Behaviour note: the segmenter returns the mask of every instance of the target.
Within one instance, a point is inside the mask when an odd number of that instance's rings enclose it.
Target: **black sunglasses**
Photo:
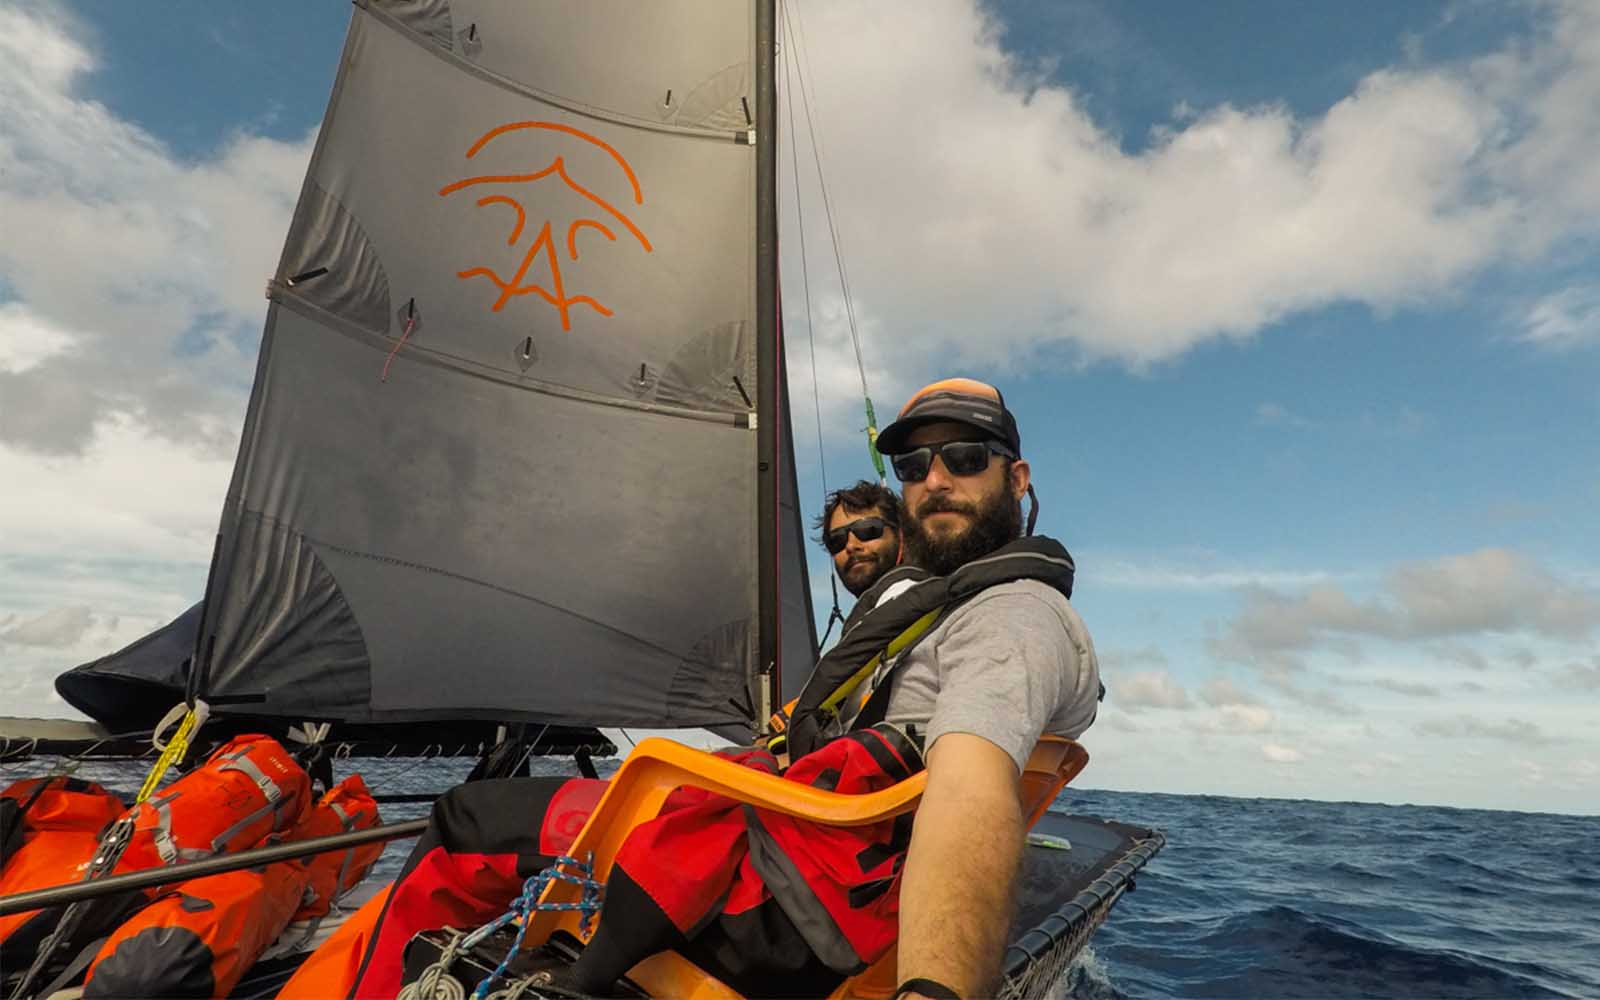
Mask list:
[[[1016,453],[1004,444],[991,439],[979,441],[951,441],[920,447],[890,457],[897,478],[904,483],[916,483],[927,479],[935,454],[941,457],[946,468],[951,475],[959,477],[971,476],[982,472],[988,467],[990,454],[997,454],[1012,459],[1017,459]]]
[[[825,538],[826,546],[830,554],[837,554],[845,549],[848,542],[848,535],[852,534],[861,541],[868,542],[880,538],[888,528],[885,522],[881,517],[872,516],[858,519],[827,532]]]

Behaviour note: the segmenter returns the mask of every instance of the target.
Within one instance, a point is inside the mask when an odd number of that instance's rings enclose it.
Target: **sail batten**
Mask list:
[[[607,396],[530,378],[476,363],[472,359],[415,345],[408,345],[408,358],[417,363],[453,368],[464,374],[497,382],[521,389],[603,406],[617,407],[643,413],[716,423],[750,429],[754,422],[750,411],[701,410]],[[320,307],[275,282],[269,293],[270,299],[286,308],[291,309],[328,328],[386,352],[394,346],[394,339],[347,320]]]

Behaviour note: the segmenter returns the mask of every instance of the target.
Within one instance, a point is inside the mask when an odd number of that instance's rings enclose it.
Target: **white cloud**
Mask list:
[[[1205,682],[1200,691],[1200,697],[1206,704],[1216,707],[1243,706],[1254,706],[1259,704],[1259,699],[1239,687],[1230,679],[1217,675]]]
[[[1595,140],[1600,131],[1600,7],[1585,0],[1562,0],[1545,8],[1550,14],[1537,43],[1525,55],[1511,47],[1479,64],[1479,77],[1489,98],[1513,103],[1521,120],[1512,141],[1489,158],[1491,179],[1523,193],[1521,240],[1534,247],[1587,228],[1590,233],[1600,216],[1600,159],[1595,158]]]
[[[1244,733],[1260,733],[1272,729],[1275,722],[1275,716],[1270,710],[1260,705],[1233,704],[1221,707],[1220,712],[1225,723],[1232,731]]]
[[[1221,658],[1261,664],[1281,670],[1299,667],[1302,653],[1315,648],[1340,648],[1348,655],[1356,655],[1353,639],[1363,637],[1408,641],[1494,633],[1522,633],[1569,641],[1585,638],[1600,624],[1600,594],[1561,579],[1526,556],[1507,549],[1485,549],[1473,553],[1399,565],[1386,575],[1380,597],[1360,601],[1332,584],[1314,586],[1294,595],[1259,587],[1245,592],[1244,609],[1211,648]]]
[[[0,557],[31,557],[44,562],[54,559],[73,563],[88,559],[137,559],[187,563],[208,561],[232,462],[147,434],[128,417],[108,418],[83,456],[44,460],[0,443],[0,481],[8,484],[0,493]]]
[[[1600,217],[1598,8],[1578,2],[1538,9],[1546,30],[1472,63],[1376,71],[1320,116],[1297,117],[1281,106],[1200,108],[1176,117],[1139,152],[1126,152],[1072,91],[1048,84],[999,48],[997,24],[965,0],[932,0],[917,5],[918,45],[902,45],[905,8],[890,4],[805,4],[806,55],[821,113],[835,211],[862,311],[884,319],[901,361],[1018,358],[1044,343],[1072,342],[1085,355],[1141,364],[1171,358],[1208,339],[1247,336],[1294,312],[1345,300],[1385,308],[1431,300],[1500,260],[1531,257],[1561,238],[1592,233]]]
[[[1436,657],[1468,668],[1475,671],[1487,671],[1491,665],[1489,659],[1481,652],[1468,646],[1458,644],[1444,643],[1431,648],[1430,652]]]
[[[132,417],[146,432],[226,454],[234,443],[264,308],[262,288],[270,275],[310,152],[310,140],[289,144],[242,134],[199,163],[179,161],[149,134],[77,93],[83,79],[96,65],[95,55],[76,40],[71,20],[51,6],[29,5],[0,8],[0,216],[0,273],[11,298],[0,321],[0,442],[43,454],[76,455],[88,448],[100,424],[118,414]],[[47,344],[23,356],[15,343],[43,330]]]
[[[10,712],[63,714],[49,680],[61,670],[125,644],[179,612],[198,596],[230,471],[265,305],[261,290],[272,270],[310,152],[311,139],[285,143],[238,132],[212,154],[181,160],[145,131],[80,94],[98,56],[79,40],[87,34],[58,5],[0,5],[0,298],[0,528],[0,618],[7,618],[0,700]]]
[[[1107,699],[1126,711],[1135,712],[1148,708],[1169,709],[1188,709],[1191,703],[1188,693],[1166,670],[1137,672],[1127,676],[1114,678],[1114,683],[1109,682]]]
[[[90,608],[83,606],[69,606],[51,610],[37,617],[0,631],[0,644],[8,643],[18,645],[46,647],[70,646],[78,642],[94,623]]]
[[[1100,586],[1144,590],[1207,591],[1211,592],[1255,587],[1268,588],[1300,587],[1329,582],[1336,579],[1335,575],[1321,570],[1288,570],[1232,565],[1217,565],[1216,559],[1197,559],[1191,562],[1138,559],[1096,554],[1091,551],[1085,554],[1079,579]]]
[[[1434,698],[1440,695],[1439,689],[1435,686],[1423,683],[1405,681],[1394,678],[1382,677],[1366,681],[1372,686],[1407,696]]]
[[[1600,339],[1600,286],[1587,285],[1569,287],[1541,298],[1528,311],[1523,321],[1524,340],[1554,348],[1566,348]]]
[[[1159,648],[1153,645],[1148,645],[1134,649],[1108,648],[1099,651],[1098,655],[1101,665],[1114,673],[1127,670],[1137,666],[1164,668],[1169,664],[1168,656]]]
[[[1361,709],[1330,690],[1308,688],[1292,680],[1289,671],[1268,666],[1261,674],[1263,682],[1296,703],[1328,714],[1342,716],[1353,716],[1361,714]]]
[[[1580,691],[1600,692],[1600,656],[1596,656],[1589,664],[1574,662],[1562,668],[1557,675],[1558,683],[1568,688]]]
[[[1186,729],[1195,732],[1223,736],[1257,734],[1271,731],[1276,726],[1276,716],[1273,711],[1259,704],[1229,704],[1217,708],[1213,711],[1196,713],[1185,722]]]
[[[841,294],[814,290],[809,333],[805,305],[798,290],[784,298],[785,354],[792,393],[790,403],[799,452],[814,449],[819,412],[823,436],[831,446],[855,437],[866,449],[866,419],[861,380],[863,369],[881,427],[893,419],[895,408],[916,388],[915,377],[901,366],[887,366],[876,360],[880,354],[895,356],[885,349],[888,334],[872,317],[858,317],[863,354],[862,365],[858,366]],[[786,258],[784,279],[786,287],[798,265]],[[793,288],[800,288],[796,277]]]
[[[73,344],[73,337],[65,331],[54,327],[34,316],[27,307],[18,302],[0,302],[0,373],[21,373],[66,350]]]
[[[1135,733],[1141,731],[1141,727],[1126,713],[1117,711],[1106,712],[1103,722],[1109,728],[1123,732]]]
[[[1269,401],[1258,404],[1255,417],[1257,423],[1266,426],[1284,426],[1298,428],[1305,428],[1311,426],[1311,421],[1291,411],[1283,405],[1276,402]]]
[[[1537,661],[1536,655],[1529,649],[1524,647],[1508,650],[1505,655],[1511,662],[1525,669],[1533,667]],[[1591,587],[1595,585],[1591,582],[1585,585]]]
[[[1401,564],[1391,575],[1387,585],[1399,605],[1400,618],[1392,627],[1402,635],[1440,636],[1489,631],[1530,631],[1562,638],[1582,638],[1600,624],[1600,595],[1559,579],[1527,557],[1508,549],[1485,549],[1473,553],[1426,562]]]
[[[1550,741],[1537,724],[1522,719],[1508,718],[1496,721],[1487,721],[1472,715],[1459,715],[1453,717],[1430,719],[1416,725],[1415,730],[1419,735],[1448,738],[1490,739],[1524,745],[1537,745]]]
[[[1278,744],[1269,743],[1261,745],[1260,749],[1263,758],[1271,763],[1284,764],[1290,764],[1302,762],[1306,756],[1299,750]]]

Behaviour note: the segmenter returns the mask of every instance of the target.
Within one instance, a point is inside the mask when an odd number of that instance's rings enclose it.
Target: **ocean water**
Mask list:
[[[1136,891],[1124,897],[1069,977],[1067,995],[1076,999],[1173,997],[1438,998],[1600,997],[1600,818],[1425,807],[1068,790],[1055,807],[1162,828],[1169,843],[1138,878]]]
[[[1160,828],[1169,842],[1138,878],[1061,986],[1063,996],[1077,1000],[1210,997],[1333,998],[1600,998],[1600,818],[1404,806],[1068,790],[1053,808]],[[463,778],[471,761],[393,759],[341,762],[342,773],[356,763],[376,792],[435,792]],[[125,792],[135,788],[143,771],[124,765],[85,764],[77,774]],[[392,877],[409,849],[409,843],[390,846],[372,879]],[[0,784],[49,769],[47,760],[0,766]],[[426,805],[384,805],[386,822],[426,815]],[[570,761],[535,761],[536,773],[570,773]],[[616,763],[598,761],[604,774]]]

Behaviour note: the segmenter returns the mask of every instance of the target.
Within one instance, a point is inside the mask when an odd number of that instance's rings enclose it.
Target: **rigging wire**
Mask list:
[[[808,259],[806,250],[804,216],[798,161],[798,136],[794,115],[794,94],[790,86],[790,44],[783,47],[784,77],[789,125],[789,143],[791,158],[794,196],[802,273],[802,296],[804,301],[810,356],[811,377],[822,489],[825,498],[828,492],[828,483],[820,406],[819,379],[816,357],[814,324],[812,314]],[[785,24],[784,41],[793,42],[787,27],[787,4],[785,4]]]
[[[809,47],[804,38],[803,20],[798,10],[793,11],[793,25],[789,23],[791,5],[786,3],[782,9],[787,33],[795,47],[795,66],[802,108],[805,117],[831,241],[860,379],[867,419],[868,451],[881,483],[888,481],[883,459],[876,449],[877,424],[867,379],[857,321],[845,265],[822,164],[820,131],[813,117],[811,94],[805,80],[806,51]]]
[[[827,508],[828,486],[821,416],[819,385],[820,381],[815,352],[815,327],[812,314],[808,258],[805,241],[805,219],[798,160],[798,133],[794,113],[794,90],[790,85],[790,48],[795,50],[794,69],[797,79],[799,74],[798,50],[788,18],[788,3],[783,2],[785,46],[783,52],[785,95],[788,99],[789,141],[795,206],[802,267],[802,287],[810,352],[812,389],[817,431],[817,442],[823,499],[823,511]],[[837,574],[830,572],[829,577],[832,584],[832,604],[826,629],[818,645],[819,649],[826,644],[835,624],[845,621],[839,605]],[[869,451],[876,453],[871,443],[873,431],[869,431]],[[866,405],[871,414],[870,398]],[[860,355],[857,345],[858,364]]]

